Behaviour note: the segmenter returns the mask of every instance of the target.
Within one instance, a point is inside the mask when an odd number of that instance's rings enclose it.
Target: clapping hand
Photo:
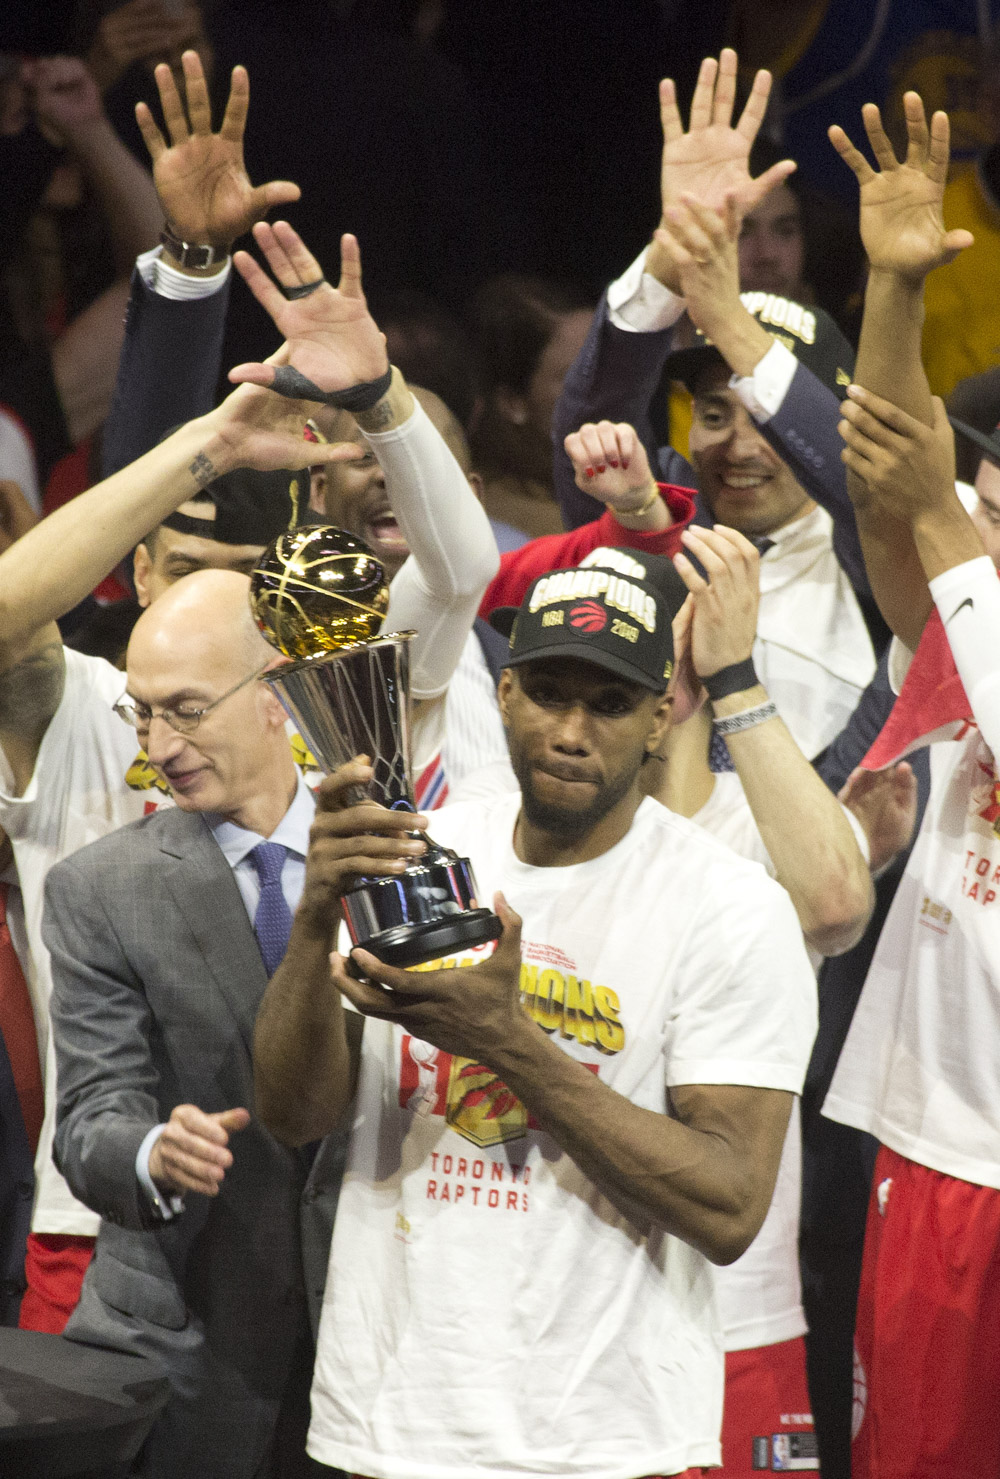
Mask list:
[[[898,161],[883,126],[878,106],[866,103],[862,111],[865,129],[879,168],[874,170],[839,125],[829,129],[830,141],[857,178],[860,189],[860,230],[873,272],[890,272],[918,283],[935,267],[949,262],[974,240],[970,232],[960,229],[946,231],[941,207],[949,163],[949,121],[944,111],[934,112],[928,129],[923,103],[915,91],[903,94],[908,141],[905,160]]]
[[[756,633],[759,598],[759,555],[755,547],[739,532],[723,525],[716,525],[711,529],[691,525],[681,536],[686,549],[699,560],[708,578],[704,578],[685,554],[676,555],[673,562],[690,594],[690,656],[696,675],[702,680],[751,656]]]
[[[909,845],[916,820],[917,800],[917,784],[911,766],[904,761],[891,768],[876,772],[855,768],[837,798],[852,811],[865,831],[869,845],[869,865],[871,872],[877,874],[888,865],[897,854]]]
[[[170,145],[166,142],[145,102],[136,105],[136,119],[151,157],[154,181],[167,219],[182,241],[225,248],[261,220],[271,208],[299,200],[300,188],[290,181],[273,181],[254,188],[246,172],[243,155],[243,141],[249,102],[249,80],[245,67],[233,68],[230,94],[219,133],[212,133],[210,100],[201,60],[194,50],[183,53],[187,114],[169,66],[161,63],[154,71]]]

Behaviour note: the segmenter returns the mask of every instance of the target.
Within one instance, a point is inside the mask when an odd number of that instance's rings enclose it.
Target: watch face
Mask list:
[[[190,244],[179,239],[169,228],[165,228],[160,238],[173,256],[182,266],[195,269],[208,267],[223,259],[225,254],[210,244]]]

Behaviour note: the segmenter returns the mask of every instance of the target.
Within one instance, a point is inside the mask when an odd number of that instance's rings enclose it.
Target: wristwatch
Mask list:
[[[185,268],[194,269],[203,269],[223,263],[229,256],[228,247],[208,244],[195,244],[182,241],[176,234],[168,222],[161,233],[161,244],[166,247],[175,261]]]

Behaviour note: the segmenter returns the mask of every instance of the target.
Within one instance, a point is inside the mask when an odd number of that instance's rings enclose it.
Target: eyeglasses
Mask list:
[[[218,698],[202,708],[180,707],[154,710],[145,704],[124,698],[113,705],[113,711],[126,723],[140,732],[147,731],[154,717],[162,718],[171,728],[180,733],[189,734],[196,730],[203,717],[248,684],[261,677],[267,668],[262,668],[250,674]]]

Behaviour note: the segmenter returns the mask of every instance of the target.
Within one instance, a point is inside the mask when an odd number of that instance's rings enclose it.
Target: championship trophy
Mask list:
[[[253,616],[267,640],[292,661],[265,675],[321,768],[329,773],[361,752],[370,756],[375,776],[368,786],[356,788],[357,801],[367,796],[390,809],[415,811],[410,769],[409,645],[413,631],[378,636],[388,605],[388,586],[382,565],[361,540],[331,525],[310,525],[291,528],[272,542],[252,574],[250,599]],[[392,877],[363,878],[341,900],[351,941],[393,966],[408,967],[499,938],[502,927],[497,915],[479,905],[470,862],[415,831],[428,845],[423,856]]]

